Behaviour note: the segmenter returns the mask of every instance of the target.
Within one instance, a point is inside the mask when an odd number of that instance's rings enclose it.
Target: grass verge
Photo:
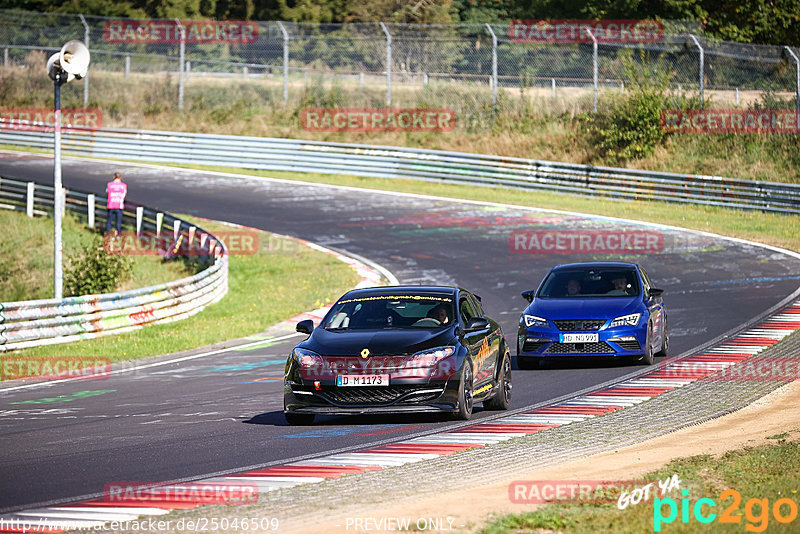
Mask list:
[[[664,480],[676,473],[681,481],[681,490],[688,490],[688,504],[682,504],[683,495],[678,491],[673,491],[664,496],[665,500],[674,498],[677,515],[671,522],[656,521],[656,517],[670,517],[670,506],[652,499],[619,510],[616,503],[583,502],[547,505],[533,512],[507,515],[488,523],[480,530],[479,534],[501,534],[523,532],[558,532],[576,534],[595,534],[599,532],[614,532],[620,534],[651,532],[689,533],[700,532],[796,532],[800,523],[798,512],[800,505],[800,472],[788,467],[800,465],[800,440],[790,441],[781,436],[775,436],[776,444],[730,451],[719,457],[703,455],[674,460],[662,468],[644,475],[641,480]],[[712,499],[716,505],[712,510],[708,501],[703,502],[700,510],[704,516],[717,515],[709,524],[699,523],[694,512],[696,504],[700,498]],[[789,499],[794,505],[782,501],[777,512],[785,519],[793,518],[784,524],[776,518],[775,505],[779,499]],[[735,503],[735,496],[723,494],[726,489],[736,490],[742,499]],[[733,523],[721,523],[721,518],[727,509]],[[686,522],[682,522],[684,505],[687,510]]]
[[[0,209],[0,227],[2,231],[0,238],[0,302],[53,298],[53,219],[48,217],[28,218],[23,212]],[[115,290],[121,291],[158,284],[185,277],[191,273],[180,263],[163,263],[158,256],[132,256],[130,278],[118,284]],[[62,240],[65,276],[72,264],[97,235],[91,231],[75,217],[68,213],[63,217],[62,230]]]
[[[266,232],[259,232],[259,252],[249,255],[231,255],[229,266],[229,291],[221,301],[211,305],[195,316],[178,322],[152,326],[127,334],[107,336],[75,343],[28,349],[14,353],[33,356],[74,356],[107,358],[114,362],[184,350],[257,333],[280,321],[302,312],[327,304],[355,285],[360,280],[350,266],[338,260],[334,256],[313,250],[295,241],[273,235]],[[211,232],[230,231],[230,227],[199,220],[198,225]],[[190,222],[192,217],[180,216]]]

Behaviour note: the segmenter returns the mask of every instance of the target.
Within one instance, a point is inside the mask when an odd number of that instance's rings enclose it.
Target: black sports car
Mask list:
[[[485,409],[504,410],[508,408],[511,390],[511,367],[510,356],[499,324],[485,316],[479,297],[463,289],[450,287],[395,286],[353,290],[342,296],[332,307],[316,329],[310,320],[298,322],[297,331],[310,334],[309,338],[297,345],[287,360],[284,383],[284,413],[289,424],[311,424],[316,414],[357,414],[379,412],[444,412],[458,419],[470,419],[475,402],[482,402]]]

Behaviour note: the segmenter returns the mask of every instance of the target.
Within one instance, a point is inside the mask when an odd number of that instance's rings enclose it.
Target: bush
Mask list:
[[[130,257],[114,254],[110,254],[105,251],[102,238],[95,236],[90,244],[85,247],[77,258],[70,259],[65,270],[64,281],[65,296],[75,296],[113,292],[115,288],[129,280],[132,274],[132,261]]]
[[[666,135],[660,124],[661,112],[665,109],[666,97],[661,91],[653,88],[642,88],[629,97],[614,104],[606,114],[600,115],[594,120],[594,133],[597,138],[597,147],[601,155],[611,164],[648,156]]]

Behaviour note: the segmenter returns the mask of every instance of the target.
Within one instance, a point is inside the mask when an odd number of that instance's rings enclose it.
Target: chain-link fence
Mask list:
[[[84,86],[84,105],[90,100],[91,78],[100,72],[119,77],[119,85],[126,85],[125,78],[165,76],[176,81],[169,106],[196,105],[207,97],[192,88],[195,81],[213,79],[259,82],[258,97],[286,105],[375,108],[450,108],[463,117],[481,119],[492,114],[509,99],[542,97],[542,103],[570,100],[589,110],[605,92],[624,92],[627,84],[658,75],[673,92],[697,94],[701,100],[742,105],[767,90],[795,100],[800,110],[800,50],[785,47],[714,41],[685,26],[668,24],[657,42],[626,43],[618,42],[532,43],[514,39],[507,24],[423,25],[384,23],[321,24],[251,21],[239,24],[209,21],[129,20],[87,16],[0,10],[0,44],[4,66],[22,63],[31,50],[55,51],[70,38],[85,41],[92,54],[91,72]]]

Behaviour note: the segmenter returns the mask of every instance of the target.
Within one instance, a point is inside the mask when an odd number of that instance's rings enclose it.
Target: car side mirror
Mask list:
[[[310,335],[314,328],[313,320],[307,319],[299,322],[296,326],[296,331],[305,334]]]
[[[665,290],[661,289],[652,288],[649,290],[650,296],[655,297],[661,297]]]
[[[469,333],[484,330],[489,327],[489,323],[488,319],[481,317],[472,317],[467,323],[465,327],[465,332]]]
[[[522,297],[526,299],[528,302],[532,302],[534,297],[534,291],[532,290],[526,290],[521,293]]]

